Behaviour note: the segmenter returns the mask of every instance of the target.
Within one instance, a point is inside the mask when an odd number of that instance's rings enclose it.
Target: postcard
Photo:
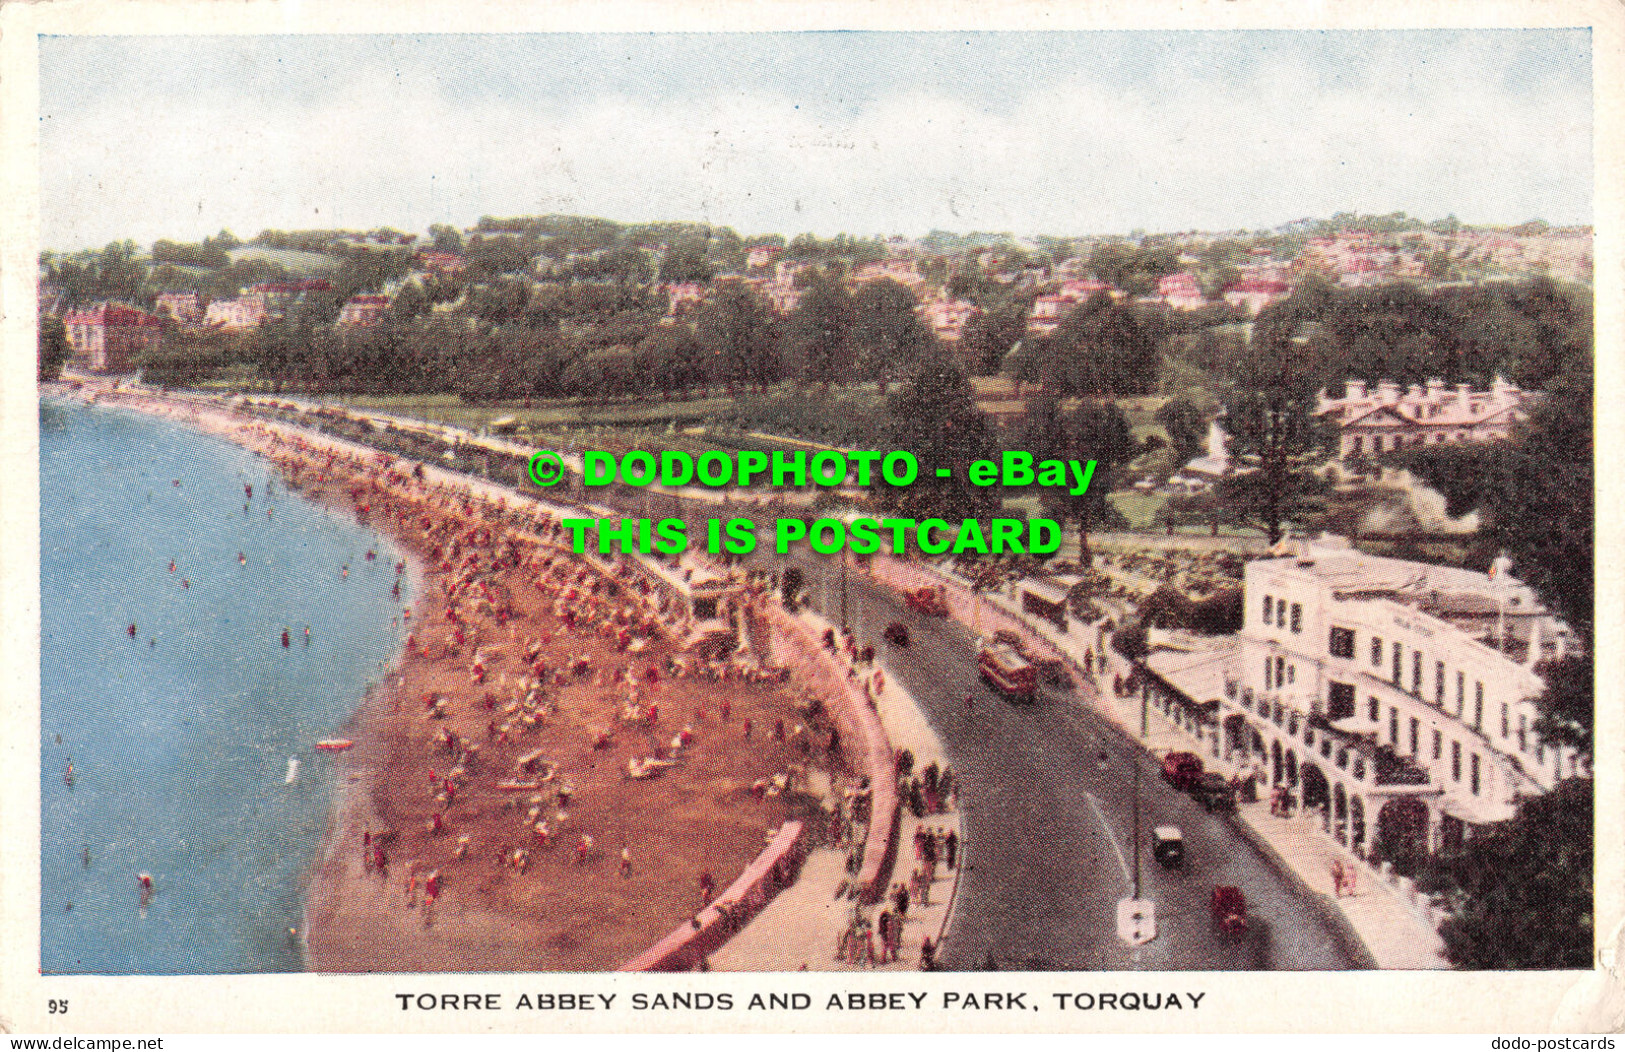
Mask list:
[[[1596,552],[1618,547],[1607,394],[1619,384],[1619,9],[1605,5],[1380,5],[1361,12],[1236,3],[876,10],[858,5],[451,7],[137,2],[5,7],[4,659],[3,1028],[16,1033],[1033,1032],[1595,1032],[1619,1028],[1622,854],[1618,574]]]

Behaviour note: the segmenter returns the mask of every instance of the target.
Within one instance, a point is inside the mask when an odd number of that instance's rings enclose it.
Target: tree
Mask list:
[[[806,287],[806,292],[787,319],[784,328],[785,361],[789,368],[804,381],[828,386],[852,378],[852,357],[848,341],[852,323],[853,302],[843,283],[819,273]]]
[[[1224,426],[1230,437],[1230,452],[1235,471],[1218,481],[1218,495],[1233,520],[1263,530],[1272,546],[1282,538],[1285,525],[1325,510],[1324,496],[1331,487],[1312,470],[1323,460],[1331,440],[1327,424],[1314,415],[1315,397],[1302,389],[1279,383],[1236,394],[1227,407]]]
[[[968,351],[970,360],[976,362],[982,375],[991,375],[998,372],[1010,351],[1025,335],[1030,304],[1027,296],[1017,296],[997,303],[968,322],[960,338]]]
[[[1047,389],[1030,403],[1025,446],[1038,459],[1096,461],[1087,492],[1074,497],[1066,487],[1047,487],[1042,495],[1046,508],[1057,517],[1063,528],[1071,521],[1079,532],[1080,563],[1086,567],[1090,565],[1089,533],[1096,528],[1120,526],[1125,522],[1106,497],[1117,486],[1123,468],[1138,452],[1127,420],[1116,404],[1084,400],[1069,413],[1061,412],[1053,391]]]
[[[991,488],[971,485],[967,475],[969,462],[984,457],[988,446],[984,423],[974,404],[974,394],[969,381],[942,352],[932,349],[916,362],[910,374],[888,400],[886,430],[892,449],[912,452],[919,465],[919,477],[910,487],[896,488],[880,484],[882,504],[917,519],[932,516],[953,520],[990,515],[999,503]],[[935,475],[938,468],[951,468],[952,478],[943,479]]]
[[[935,343],[935,337],[916,315],[917,302],[912,292],[897,282],[887,279],[868,283],[859,288],[852,298],[852,323],[848,332],[848,341],[856,373],[860,378],[880,381],[882,388],[907,364],[921,359]]]
[[[1459,855],[1442,859],[1423,875],[1420,886],[1445,892],[1455,913],[1440,929],[1451,964],[1463,969],[1582,969],[1591,967],[1594,940],[1593,785],[1589,779],[1571,778],[1559,784],[1552,792],[1522,801],[1515,817],[1472,838]]]
[[[457,253],[462,251],[464,246],[462,234],[456,227],[446,224],[431,224],[428,229],[436,251]]]
[[[1185,398],[1175,398],[1165,403],[1156,412],[1155,419],[1163,425],[1181,464],[1193,459],[1203,451],[1208,427],[1205,416],[1197,406]]]
[[[777,335],[774,316],[770,306],[750,287],[736,281],[720,283],[715,293],[701,305],[696,318],[695,333],[708,361],[711,381],[728,385],[755,383],[762,385],[778,378]]]
[[[1314,473],[1333,443],[1335,429],[1315,413],[1324,371],[1316,359],[1313,342],[1302,335],[1302,325],[1323,315],[1329,304],[1329,290],[1306,282],[1291,298],[1264,310],[1255,329],[1251,352],[1239,371],[1237,389],[1227,403],[1224,421],[1235,471],[1219,481],[1219,495],[1235,520],[1262,529],[1272,546],[1282,538],[1284,525],[1325,509],[1322,497],[1331,487]]]
[[[59,379],[63,367],[71,357],[72,351],[67,338],[63,322],[57,316],[46,314],[39,318],[37,337],[37,378],[41,381],[53,381]]]
[[[1053,386],[1058,394],[1091,397],[1114,397],[1150,393],[1156,386],[1159,361],[1156,343],[1129,307],[1118,303],[1105,293],[1099,293],[1070,311],[1049,339],[1046,387]]]

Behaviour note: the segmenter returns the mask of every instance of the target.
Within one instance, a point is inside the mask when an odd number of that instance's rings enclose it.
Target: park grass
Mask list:
[[[1128,522],[1131,530],[1137,532],[1146,532],[1153,528],[1156,514],[1167,500],[1167,494],[1145,493],[1135,490],[1124,490],[1111,493],[1106,498]]]

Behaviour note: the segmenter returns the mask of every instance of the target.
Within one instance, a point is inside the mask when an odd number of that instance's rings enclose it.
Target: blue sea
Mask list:
[[[41,407],[41,968],[45,973],[196,974],[290,971],[304,966],[299,939],[304,894],[335,793],[334,757],[312,748],[323,737],[342,736],[345,723],[397,653],[402,631],[391,622],[410,596],[392,597],[397,553],[380,536],[287,492],[265,462],[227,441],[133,412],[48,402]],[[142,909],[137,876],[150,873],[156,892]],[[290,758],[299,760],[296,781],[286,782]]]

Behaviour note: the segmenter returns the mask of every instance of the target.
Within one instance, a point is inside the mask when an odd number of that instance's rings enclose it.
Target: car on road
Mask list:
[[[996,643],[982,648],[978,658],[978,669],[983,680],[1000,693],[1014,700],[1032,701],[1037,693],[1037,669],[1011,646]]]
[[[1166,869],[1182,869],[1184,860],[1184,845],[1182,831],[1175,825],[1155,826],[1152,831],[1152,854],[1154,859]]]
[[[1204,764],[1200,757],[1190,752],[1169,752],[1162,757],[1161,775],[1175,790],[1188,791],[1200,780],[1204,772]]]
[[[1247,907],[1245,895],[1239,887],[1219,885],[1214,887],[1210,896],[1210,911],[1212,923],[1216,929],[1231,937],[1240,937],[1248,931]]]
[[[939,617],[947,617],[949,612],[945,596],[945,586],[925,586],[905,593],[905,602],[908,608],[928,616]]]
[[[1237,789],[1226,778],[1215,772],[1206,772],[1198,777],[1189,787],[1190,795],[1210,813],[1217,811],[1235,811],[1237,802]]]

